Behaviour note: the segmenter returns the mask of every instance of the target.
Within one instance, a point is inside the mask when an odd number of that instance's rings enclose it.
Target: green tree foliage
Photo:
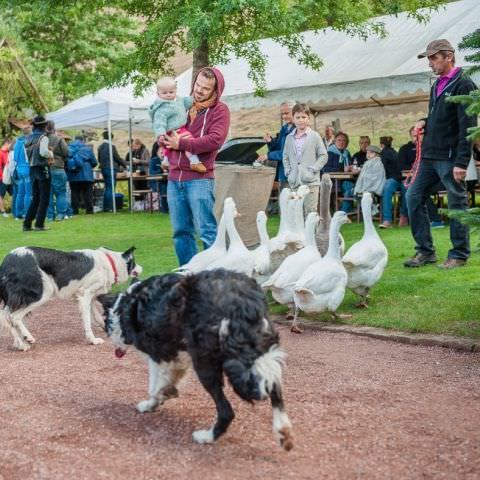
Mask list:
[[[150,77],[171,72],[171,58],[177,49],[187,52],[193,52],[194,72],[206,64],[215,64],[227,61],[230,55],[246,59],[249,66],[249,76],[253,81],[259,95],[265,92],[265,73],[268,59],[260,50],[259,39],[269,38],[286,48],[290,56],[302,64],[316,70],[321,69],[322,61],[305,42],[301,32],[308,30],[319,30],[327,27],[365,37],[375,33],[383,33],[383,24],[369,20],[375,15],[390,14],[406,11],[420,20],[425,20],[428,10],[443,4],[443,0],[206,0],[119,0],[118,6],[133,15],[144,18],[144,26],[135,39],[136,48],[125,64],[125,73],[140,84],[148,82]],[[417,12],[420,7],[427,7],[427,11]]]
[[[21,43],[26,53],[24,61],[41,76],[48,78],[52,89],[56,92],[61,103],[65,103],[84,94],[94,92],[123,75],[118,69],[122,58],[128,54],[133,48],[132,40],[138,31],[138,20],[131,17],[121,10],[109,7],[108,3],[115,4],[115,2],[62,1],[38,0],[0,0],[3,22]]]
[[[38,112],[44,112],[45,108],[45,102],[51,99],[48,87],[41,82],[32,81],[21,61],[21,51],[13,47],[5,40],[0,37],[0,91],[2,94],[0,97],[0,131],[5,134],[9,129],[8,118],[23,118],[34,110]]]

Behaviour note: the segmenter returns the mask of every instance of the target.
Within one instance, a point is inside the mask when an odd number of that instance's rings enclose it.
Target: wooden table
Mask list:
[[[351,181],[355,181],[358,177],[358,173],[348,172],[326,172],[330,177],[332,181],[333,185],[334,201],[334,206],[336,210],[339,196],[340,186],[341,181],[347,180]]]

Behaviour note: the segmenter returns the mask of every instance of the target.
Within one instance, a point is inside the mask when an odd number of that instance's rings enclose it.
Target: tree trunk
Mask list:
[[[209,52],[208,39],[204,38],[201,42],[199,46],[193,51],[193,58],[192,81],[192,87],[195,78],[196,78],[198,71],[205,67],[209,65]]]

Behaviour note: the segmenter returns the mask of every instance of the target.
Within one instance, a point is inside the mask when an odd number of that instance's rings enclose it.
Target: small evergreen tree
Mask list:
[[[461,50],[471,49],[473,52],[465,57],[466,60],[473,63],[473,66],[469,69],[469,73],[480,72],[480,29],[477,30],[466,36],[462,40],[459,46]],[[473,208],[465,210],[441,210],[445,214],[450,218],[454,218],[464,224],[472,227],[472,232],[477,231],[480,227],[480,208]],[[467,106],[467,114],[480,116],[480,89],[472,91],[469,95],[462,95],[450,98],[450,102],[461,103]],[[480,125],[470,129],[468,138],[472,140],[480,139]]]

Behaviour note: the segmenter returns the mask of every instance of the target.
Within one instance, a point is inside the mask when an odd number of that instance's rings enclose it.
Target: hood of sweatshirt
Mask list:
[[[225,86],[225,81],[223,75],[220,70],[214,67],[204,67],[198,71],[193,82],[192,83],[192,89],[191,94],[193,97],[193,86],[197,80],[198,76],[203,70],[207,68],[212,70],[215,76],[216,80],[216,84],[217,102],[219,101],[223,93]]]

